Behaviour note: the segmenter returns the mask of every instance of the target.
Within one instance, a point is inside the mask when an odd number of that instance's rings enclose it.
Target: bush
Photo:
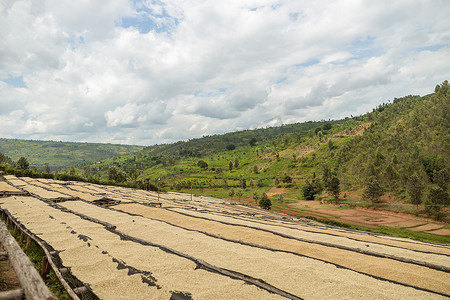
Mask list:
[[[228,144],[226,147],[227,150],[231,150],[230,151],[235,149],[237,147],[233,144]]]
[[[264,209],[269,210],[270,210],[272,205],[271,201],[266,194],[267,193],[263,193],[259,202],[259,206]]]
[[[283,183],[289,184],[287,183],[292,183],[292,179],[289,175],[285,175],[287,176],[284,176],[283,180],[282,178]]]
[[[208,168],[208,164],[204,161],[203,160],[199,160],[197,164],[200,168],[204,169]]]
[[[306,200],[314,200],[315,198],[315,194],[316,194],[314,186],[310,183],[308,181],[305,186],[303,188],[303,195]]]

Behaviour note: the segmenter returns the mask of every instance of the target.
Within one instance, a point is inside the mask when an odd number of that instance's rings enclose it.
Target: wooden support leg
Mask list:
[[[22,230],[20,232],[19,245],[21,245],[24,239],[25,234],[24,233]]]
[[[42,260],[41,277],[45,279],[45,278],[49,271],[49,264],[47,256],[43,256]]]
[[[27,237],[27,240],[25,250],[28,250],[31,244],[31,237]]]

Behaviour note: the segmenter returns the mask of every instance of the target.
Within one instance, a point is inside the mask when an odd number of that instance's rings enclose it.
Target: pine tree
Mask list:
[[[384,193],[384,192],[376,177],[372,175],[369,179],[363,192],[363,199],[371,201],[372,204],[376,204],[380,202],[380,197],[385,194]]]
[[[19,168],[25,170],[29,168],[29,164],[28,160],[24,157],[20,157],[17,163],[18,167]]]
[[[329,184],[328,190],[333,196],[334,197],[334,201],[337,202],[339,201],[340,187],[339,188],[340,183],[339,178],[338,180],[337,176],[332,176],[332,177]]]
[[[419,206],[422,202],[422,192],[424,187],[417,174],[414,174],[409,177],[408,182],[407,189],[411,199],[411,203],[415,205],[416,205],[417,211],[417,215],[419,215]]]

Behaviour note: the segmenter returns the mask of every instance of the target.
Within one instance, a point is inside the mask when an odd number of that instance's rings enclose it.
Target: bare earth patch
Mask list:
[[[295,208],[303,208],[307,207],[313,214],[305,212],[305,215],[315,215],[319,214],[334,220],[350,224],[374,228],[382,226],[397,228],[404,228],[415,231],[426,231],[430,233],[447,236],[450,236],[450,230],[446,229],[441,229],[446,225],[435,221],[422,217],[409,214],[368,208],[362,208],[358,207],[354,208],[349,208],[344,206],[340,207],[336,205],[325,204],[321,204],[320,201],[307,201],[297,200],[299,201],[289,204]]]

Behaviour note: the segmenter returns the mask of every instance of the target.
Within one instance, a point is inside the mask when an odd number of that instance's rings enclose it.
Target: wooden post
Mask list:
[[[27,236],[27,240],[25,250],[28,250],[31,244],[31,237]]]
[[[14,235],[17,235],[19,229],[17,224],[15,224],[14,229]]]
[[[20,232],[19,245],[21,245],[24,239],[25,234],[24,233],[22,230]]]
[[[45,278],[49,271],[49,265],[47,256],[44,255],[42,259],[41,274],[40,274],[43,279],[45,279]]]

